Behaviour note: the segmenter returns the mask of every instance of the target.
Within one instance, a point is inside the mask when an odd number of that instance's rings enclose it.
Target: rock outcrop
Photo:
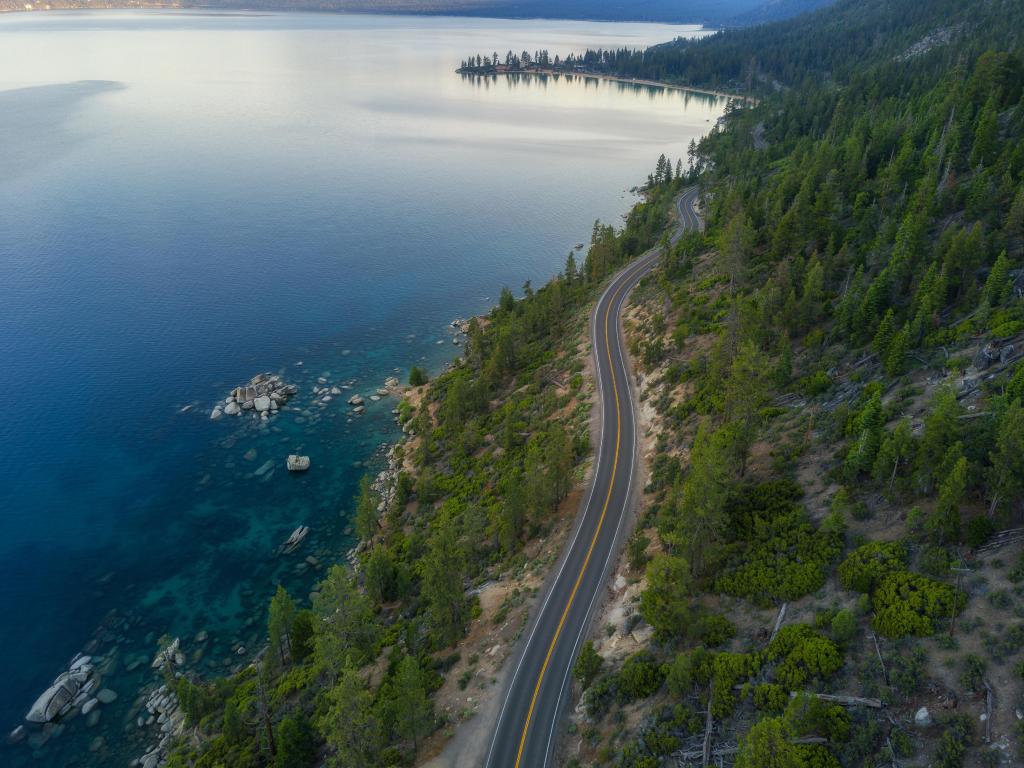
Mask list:
[[[254,377],[246,384],[235,388],[222,404],[216,405],[210,415],[211,420],[217,420],[224,416],[236,416],[245,411],[253,411],[259,418],[267,419],[285,405],[290,398],[299,391],[295,385],[285,383],[279,375],[268,373],[261,373]]]

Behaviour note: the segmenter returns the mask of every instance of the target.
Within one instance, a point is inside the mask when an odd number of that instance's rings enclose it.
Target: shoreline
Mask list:
[[[517,76],[560,77],[587,79],[612,82],[691,93],[719,98],[740,100],[755,106],[760,103],[759,99],[751,96],[665,82],[638,78],[632,78],[604,73],[588,72],[568,72],[559,70],[545,69],[482,72],[472,69],[459,67],[455,74],[480,77]]]

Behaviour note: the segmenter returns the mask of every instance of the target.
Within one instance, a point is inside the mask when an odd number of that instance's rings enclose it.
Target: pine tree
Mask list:
[[[1008,300],[1012,293],[1012,283],[1010,279],[1010,265],[1005,249],[999,255],[988,275],[984,288],[983,299],[989,306],[993,307],[1002,305]]]
[[[973,146],[971,156],[971,165],[990,165],[994,162],[998,147],[999,131],[995,95],[989,97],[977,120]]]
[[[1024,407],[1019,399],[1014,399],[1000,416],[994,449],[989,455],[991,466],[988,473],[988,486],[992,509],[1000,507],[1016,512],[1020,511],[1024,497]]]
[[[375,649],[378,633],[378,627],[371,607],[366,597],[358,588],[348,569],[336,563],[328,572],[314,597],[313,606],[318,619],[314,624],[314,650],[317,663],[330,675],[334,675],[348,663],[360,663],[371,657]]]
[[[463,583],[466,566],[466,557],[451,515],[442,515],[428,541],[427,551],[419,563],[422,582],[421,592],[426,602],[425,614],[428,625],[435,637],[440,648],[452,645],[462,636],[469,614]]]
[[[884,365],[887,376],[896,376],[903,372],[905,360],[910,348],[910,329],[909,324],[904,324],[904,326],[893,336],[885,356]]]
[[[872,348],[878,356],[881,361],[885,362],[896,331],[896,324],[893,309],[888,309],[879,325],[872,342]]]
[[[395,727],[399,737],[412,741],[414,752],[418,751],[420,740],[431,731],[433,722],[433,706],[428,697],[424,675],[416,659],[411,656],[405,656],[399,664],[392,684],[391,703],[395,719]]]
[[[270,658],[283,667],[292,659],[292,632],[296,614],[295,603],[282,585],[278,585],[276,592],[270,603],[268,614],[268,632],[270,644],[269,653]]]
[[[383,746],[383,736],[381,724],[373,705],[373,697],[367,685],[358,672],[350,667],[345,667],[341,671],[337,682],[327,694],[327,709],[319,723],[319,729],[333,752],[327,763],[334,768],[350,768],[377,765],[377,759]]]
[[[359,491],[356,501],[356,507],[354,517],[355,532],[361,541],[369,541],[379,528],[379,516],[378,507],[380,503],[380,496],[373,490],[371,478],[365,474],[360,480]]]

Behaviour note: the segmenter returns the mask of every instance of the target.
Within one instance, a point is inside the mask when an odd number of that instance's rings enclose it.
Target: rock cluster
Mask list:
[[[1002,346],[993,343],[989,343],[979,350],[975,356],[973,364],[979,371],[983,371],[998,363],[1004,364],[1014,356],[1015,350],[1013,343]]]
[[[89,710],[93,709],[96,700],[90,698],[90,694],[100,683],[90,656],[80,655],[73,660],[68,670],[60,674],[49,688],[40,695],[30,709],[25,718],[28,723],[44,724],[50,723],[67,714],[74,708],[89,705]]]
[[[175,666],[182,666],[185,662],[185,658],[183,653],[180,648],[180,638],[174,638],[174,640],[156,654],[151,665],[154,669],[172,668]]]
[[[245,411],[252,411],[254,418],[267,419],[285,405],[289,398],[296,394],[299,389],[294,385],[285,383],[279,375],[268,373],[261,373],[252,378],[248,384],[235,388],[222,404],[216,405],[211,413],[210,418],[215,421],[223,416],[236,416]]]
[[[136,721],[139,728],[143,728],[157,725],[161,734],[158,741],[145,753],[130,764],[142,768],[155,768],[165,764],[172,740],[184,731],[185,717],[179,706],[177,695],[164,684],[151,693]]]

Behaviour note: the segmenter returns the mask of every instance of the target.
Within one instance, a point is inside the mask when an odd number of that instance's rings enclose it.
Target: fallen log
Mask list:
[[[834,703],[844,706],[850,707],[855,706],[864,706],[877,709],[881,709],[884,705],[880,699],[828,694],[804,692],[804,693],[794,691],[790,693],[790,698],[795,698],[800,695],[805,695],[813,697],[823,701]]]

